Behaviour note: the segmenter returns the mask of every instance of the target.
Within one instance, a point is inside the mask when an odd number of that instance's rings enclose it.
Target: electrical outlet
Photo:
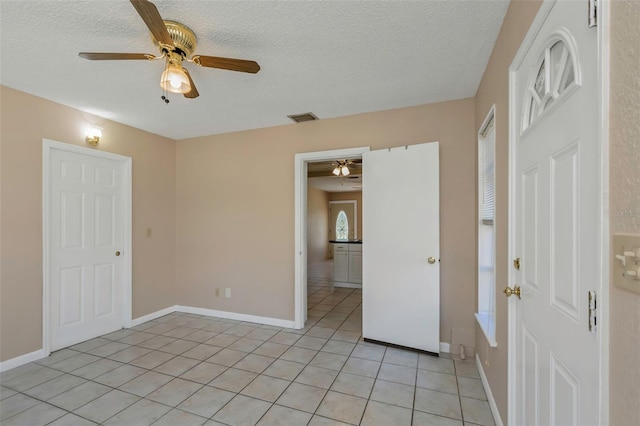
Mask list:
[[[225,288],[225,297],[227,298],[231,298],[231,289],[229,288]]]
[[[148,238],[152,237],[152,228],[147,228],[146,235]]]
[[[221,289],[217,288],[215,290],[215,296],[218,297],[220,296],[220,290]]]

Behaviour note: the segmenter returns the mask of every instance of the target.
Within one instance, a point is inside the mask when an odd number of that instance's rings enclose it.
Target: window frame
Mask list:
[[[476,235],[477,241],[477,309],[475,317],[490,347],[496,347],[496,284],[495,280],[496,274],[496,229],[495,210],[496,202],[495,181],[496,122],[495,105],[493,105],[480,128],[477,137],[477,149],[478,167],[477,171],[478,191],[476,199],[477,205],[477,231]],[[485,202],[486,176],[490,165],[492,182],[491,186],[492,192],[491,219],[487,215],[487,209],[485,209]],[[485,147],[491,148],[492,159],[487,161]]]

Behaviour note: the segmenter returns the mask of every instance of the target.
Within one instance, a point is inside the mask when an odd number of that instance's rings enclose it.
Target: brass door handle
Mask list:
[[[120,254],[120,251],[116,251],[115,254],[116,256],[120,256],[121,252]]]
[[[430,264],[434,264],[436,261],[437,260],[433,257],[428,257],[428,263]]]
[[[503,291],[504,294],[505,292],[506,297],[511,297],[509,296],[515,295],[519,298],[517,299],[521,299],[521,288],[517,285],[515,285],[513,289],[507,286]]]

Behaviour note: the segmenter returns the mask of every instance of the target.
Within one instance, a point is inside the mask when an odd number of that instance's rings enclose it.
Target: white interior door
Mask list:
[[[363,244],[363,338],[439,353],[440,284],[439,273],[439,144],[434,142],[386,150],[372,151],[363,153],[363,174],[366,178],[363,184],[363,227],[367,229],[367,237]],[[434,263],[428,263],[431,256]]]
[[[515,314],[511,348],[514,352],[515,419],[511,422],[520,425],[583,425],[600,423],[599,397],[600,393],[599,350],[600,333],[590,325],[588,292],[600,290],[601,175],[598,118],[597,30],[587,26],[586,2],[559,1],[542,12],[548,14],[536,36],[520,48],[524,54],[512,69],[512,88],[516,89],[512,114],[512,147],[515,159],[513,197],[515,216],[512,229],[515,237],[511,254],[520,259],[520,269],[512,268],[511,285],[521,285],[521,300],[510,296],[510,312]]]
[[[50,189],[50,204],[49,208],[50,240],[49,252],[50,260],[50,349],[55,350],[122,328],[124,324],[123,311],[124,290],[123,261],[124,212],[123,207],[123,164],[117,161],[53,148],[50,155],[49,173]]]

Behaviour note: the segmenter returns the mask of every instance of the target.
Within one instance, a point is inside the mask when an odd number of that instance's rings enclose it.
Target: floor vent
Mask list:
[[[298,123],[317,120],[319,118],[312,113],[310,112],[307,113],[298,114],[292,115],[288,115],[288,119],[289,118],[295,122]]]

